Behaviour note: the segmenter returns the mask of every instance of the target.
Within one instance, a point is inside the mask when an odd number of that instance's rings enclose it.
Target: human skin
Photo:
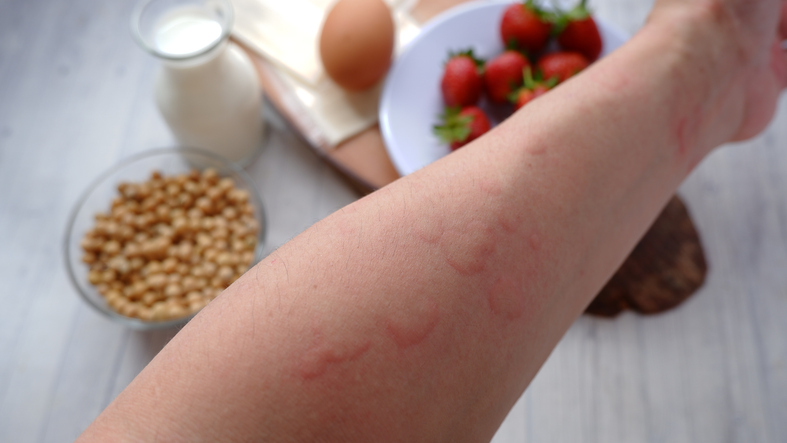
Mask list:
[[[194,318],[85,432],[79,441],[252,441],[283,442],[414,441],[455,442],[488,441],[564,333],[625,258],[683,179],[710,150],[722,143],[752,136],[765,128],[787,76],[786,60],[779,48],[780,1],[665,1],[658,3],[646,26],[626,46],[527,106],[485,136],[437,162],[327,217],[267,257]]]

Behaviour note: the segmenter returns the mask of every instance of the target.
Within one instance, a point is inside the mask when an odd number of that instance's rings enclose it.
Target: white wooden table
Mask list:
[[[0,0],[0,442],[72,441],[173,336],[176,331],[143,333],[129,330],[98,315],[79,299],[67,280],[61,252],[66,216],[80,193],[100,173],[131,153],[174,144],[152,101],[152,79],[159,64],[135,45],[127,28],[133,0],[100,1]],[[627,314],[611,321],[582,317],[569,331],[495,437],[495,442],[787,442],[787,110],[783,106],[774,123],[759,139],[714,153],[681,188],[700,230],[711,268],[706,285],[680,309],[650,318]],[[357,198],[356,194],[283,125],[273,122],[267,148],[249,169],[263,195],[269,216],[267,251],[271,251],[319,219]],[[649,0],[591,0],[599,16],[632,34],[643,22],[649,8]]]

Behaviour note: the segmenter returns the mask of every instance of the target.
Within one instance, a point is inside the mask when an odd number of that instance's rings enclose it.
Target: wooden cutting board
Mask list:
[[[683,202],[677,196],[672,199],[651,228],[622,266],[588,308],[587,312],[594,315],[612,317],[627,309],[646,314],[658,313],[675,307],[692,294],[702,285],[707,271],[705,258],[698,234]],[[293,98],[292,93],[278,77],[276,69],[269,62],[247,50],[255,63],[264,91],[277,110],[323,159],[340,172],[356,190],[363,194],[373,192],[400,177],[388,157],[380,131],[376,125],[335,146],[330,146],[307,134],[314,130],[304,118],[304,112]],[[420,23],[424,23],[439,13],[468,0],[421,0],[411,11],[412,17]]]
[[[707,271],[707,265],[699,236],[686,206],[679,197],[674,196],[623,264],[587,309],[588,313],[600,316],[613,317],[625,310],[630,309],[643,314],[654,314],[674,308],[688,298],[703,284]]]

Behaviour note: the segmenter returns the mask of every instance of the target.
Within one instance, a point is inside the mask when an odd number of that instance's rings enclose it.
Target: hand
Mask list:
[[[737,141],[753,137],[762,131],[772,119],[779,94],[787,85],[787,56],[781,45],[787,34],[787,3],[780,0],[711,0],[696,2],[688,2],[681,0],[660,0],[656,4],[648,22],[660,23],[670,19],[674,24],[676,16],[689,20],[683,22],[691,34],[691,41],[697,40],[698,55],[713,59],[708,77],[722,80],[715,93],[716,97],[710,109],[704,111],[714,121],[706,122],[706,127],[715,128],[725,136],[718,142]]]
[[[782,42],[787,36],[787,3],[776,0],[756,2],[737,0],[727,0],[741,30],[739,50],[744,54],[744,74],[739,77],[737,83],[743,96],[743,117],[737,133],[733,136],[733,140],[741,140],[755,136],[764,129],[773,117],[779,94],[787,85],[787,56],[782,48]]]

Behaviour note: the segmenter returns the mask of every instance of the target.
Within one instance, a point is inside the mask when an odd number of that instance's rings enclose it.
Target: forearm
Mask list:
[[[648,29],[622,50],[523,109],[487,136],[432,165],[357,202],[323,220],[268,257],[215,300],[180,333],[106,411],[85,437],[117,432],[147,440],[154,433],[189,440],[332,441],[474,441],[489,438],[568,327],[621,262],[683,178],[716,142],[718,131],[708,129],[709,121],[693,119],[696,109],[712,109],[719,95],[713,84],[704,89],[679,52],[670,56],[672,41]]]

